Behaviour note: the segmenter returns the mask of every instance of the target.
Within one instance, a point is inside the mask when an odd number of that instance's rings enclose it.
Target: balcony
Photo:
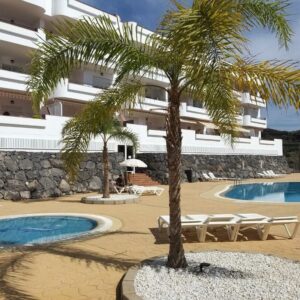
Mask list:
[[[27,88],[27,84],[25,83],[29,80],[29,76],[30,75],[17,72],[0,69],[0,89],[16,91],[20,91],[24,92]]]
[[[244,115],[243,118],[243,126],[250,127],[259,128],[263,129],[267,128],[267,123],[266,119],[255,118],[250,115]]]
[[[144,98],[142,99],[138,99],[133,108],[135,110],[153,112],[165,114],[168,107],[168,102],[166,101],[148,98]]]
[[[95,17],[100,15],[104,15],[111,19],[116,25],[117,21],[117,17],[104,12],[93,7],[89,5],[85,4],[80,1],[74,0],[63,1],[59,0],[61,1],[52,1],[53,4],[51,12],[53,16],[65,16],[69,17],[73,19],[78,19],[83,17],[84,16],[88,16]]]
[[[46,1],[48,0],[23,0],[23,1],[35,6],[41,7],[44,11],[44,9],[46,6]]]
[[[68,79],[66,79],[58,85],[50,98],[57,98],[74,100],[85,101],[90,101],[94,99],[96,95],[100,94],[103,90],[104,89],[97,88],[89,85],[85,85],[71,82],[70,83]]]
[[[246,105],[249,105],[257,107],[265,108],[266,107],[266,103],[262,98],[257,96],[256,98],[255,96],[248,94],[250,93],[239,93],[241,96],[241,102]]]
[[[196,119],[206,121],[211,121],[206,109],[187,105],[187,103],[183,102],[180,107],[180,116],[183,117]]]
[[[4,41],[10,43],[16,44],[31,48],[37,48],[36,42],[37,43],[40,39],[45,39],[45,35],[40,29],[36,30],[22,25],[7,23],[7,21],[0,20],[0,41]]]

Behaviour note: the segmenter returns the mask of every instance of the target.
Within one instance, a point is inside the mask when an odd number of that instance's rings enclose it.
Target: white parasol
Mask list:
[[[138,159],[127,159],[120,163],[120,165],[125,167],[142,168],[147,168],[147,164],[146,164],[142,161]]]

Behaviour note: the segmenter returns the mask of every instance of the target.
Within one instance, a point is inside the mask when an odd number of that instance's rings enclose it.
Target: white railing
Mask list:
[[[253,127],[260,128],[264,129],[267,128],[267,121],[265,119],[255,118],[250,115],[244,115],[243,120],[243,125],[249,127]]]
[[[265,155],[282,156],[282,140],[266,141],[261,140],[257,137],[243,138],[236,139],[235,143],[231,146],[229,139],[224,136],[196,134],[195,130],[187,130],[183,129],[182,134],[183,138],[182,143],[182,154],[204,154],[227,155]],[[127,124],[128,128],[139,136],[140,143],[141,143],[139,151],[145,153],[166,152],[165,131],[163,130],[148,129],[146,125],[131,124]]]
[[[66,80],[61,81],[55,89],[51,97],[52,98],[70,99],[74,99],[82,101],[89,101],[94,99],[96,95],[100,94],[103,90],[89,85],[85,85],[71,82],[70,83],[68,79],[64,79]]]
[[[138,99],[134,105],[132,109],[144,111],[165,113],[167,112],[168,102],[149,98],[144,98],[142,99]]]
[[[62,129],[65,123],[69,118],[46,115],[46,119],[39,119],[5,116],[0,116],[0,151],[18,151],[41,152],[59,152],[63,146],[60,142]],[[88,152],[101,152],[103,145],[99,139],[91,141]],[[113,152],[117,152],[117,143],[113,142],[108,145],[109,151]]]
[[[256,107],[260,107],[264,108],[266,107],[266,103],[261,97],[257,96],[249,95],[251,94],[246,92],[244,93],[243,93],[235,91],[235,95],[239,97],[240,98],[242,103],[245,104],[249,105],[249,104]]]
[[[41,39],[45,39],[45,34],[39,29],[36,31],[12,24],[6,22],[0,21],[0,39],[1,41],[5,41],[10,43],[22,45],[31,48],[37,48],[37,47],[36,43]]]
[[[59,142],[61,139],[61,132],[65,123],[69,118],[47,115],[45,119],[38,119],[4,116],[0,116],[0,150],[5,151],[29,151],[56,152],[60,150],[62,146]],[[215,154],[220,155],[227,154],[270,155],[282,155],[282,140],[267,141],[258,139],[258,137],[244,138],[237,139],[233,148],[226,138],[221,136],[197,134],[194,130],[188,130],[182,129],[183,138],[182,143],[182,149],[184,154]],[[166,144],[165,137],[166,133],[164,130],[148,129],[146,125],[130,124],[126,124],[130,130],[138,135],[140,143],[140,152],[166,152]],[[103,145],[97,140],[93,140],[88,151],[100,151]],[[117,152],[118,142],[112,142],[109,147],[110,151]]]
[[[82,2],[77,0],[64,0],[54,1],[52,0],[52,7],[51,11],[47,12],[53,16],[57,15],[60,16],[65,16],[69,17],[73,19],[78,19],[83,17],[84,16],[89,16],[93,17],[100,16],[106,16],[109,18],[116,24],[117,20],[117,16],[114,16],[97,9]],[[50,0],[46,1],[50,2]]]
[[[182,101],[180,108],[180,113],[181,117],[184,117],[191,118],[199,120],[210,121],[211,119],[206,109],[204,108],[200,108],[192,106],[187,105],[187,103],[183,102]]]
[[[17,91],[26,91],[27,87],[27,86],[26,82],[30,79],[29,75],[22,73],[14,72],[1,69],[0,70],[0,89],[10,90]]]

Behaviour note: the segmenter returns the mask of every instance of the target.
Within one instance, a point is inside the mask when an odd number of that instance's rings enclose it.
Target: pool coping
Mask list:
[[[218,198],[225,200],[233,201],[239,203],[249,203],[262,204],[281,205],[299,205],[300,203],[300,202],[285,202],[267,201],[269,202],[254,200],[242,200],[226,197],[223,194],[231,188],[235,186],[234,184],[230,184],[223,188],[222,190],[215,193],[214,194],[215,197]],[[270,183],[269,181],[267,182],[256,182],[242,183],[243,185],[250,184],[257,184]],[[275,181],[272,183],[287,183],[289,182],[281,181]]]
[[[121,222],[117,219],[108,216],[100,215],[89,214],[73,213],[35,213],[33,214],[23,214],[3,216],[0,217],[0,221],[3,220],[11,219],[28,217],[51,216],[56,216],[77,217],[86,218],[94,221],[98,224],[96,227],[89,231],[76,234],[76,233],[64,236],[59,237],[52,241],[42,241],[38,239],[31,243],[24,244],[20,245],[10,245],[0,246],[0,249],[7,248],[31,247],[34,246],[52,244],[67,241],[79,239],[84,237],[91,236],[96,234],[112,232],[118,230],[121,226]]]

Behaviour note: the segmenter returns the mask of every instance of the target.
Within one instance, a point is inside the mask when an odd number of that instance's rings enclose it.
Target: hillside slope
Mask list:
[[[262,136],[263,139],[282,139],[283,141],[283,151],[286,158],[291,169],[295,171],[300,171],[300,130],[288,132],[289,131],[282,131],[271,129],[267,129],[263,131]]]

